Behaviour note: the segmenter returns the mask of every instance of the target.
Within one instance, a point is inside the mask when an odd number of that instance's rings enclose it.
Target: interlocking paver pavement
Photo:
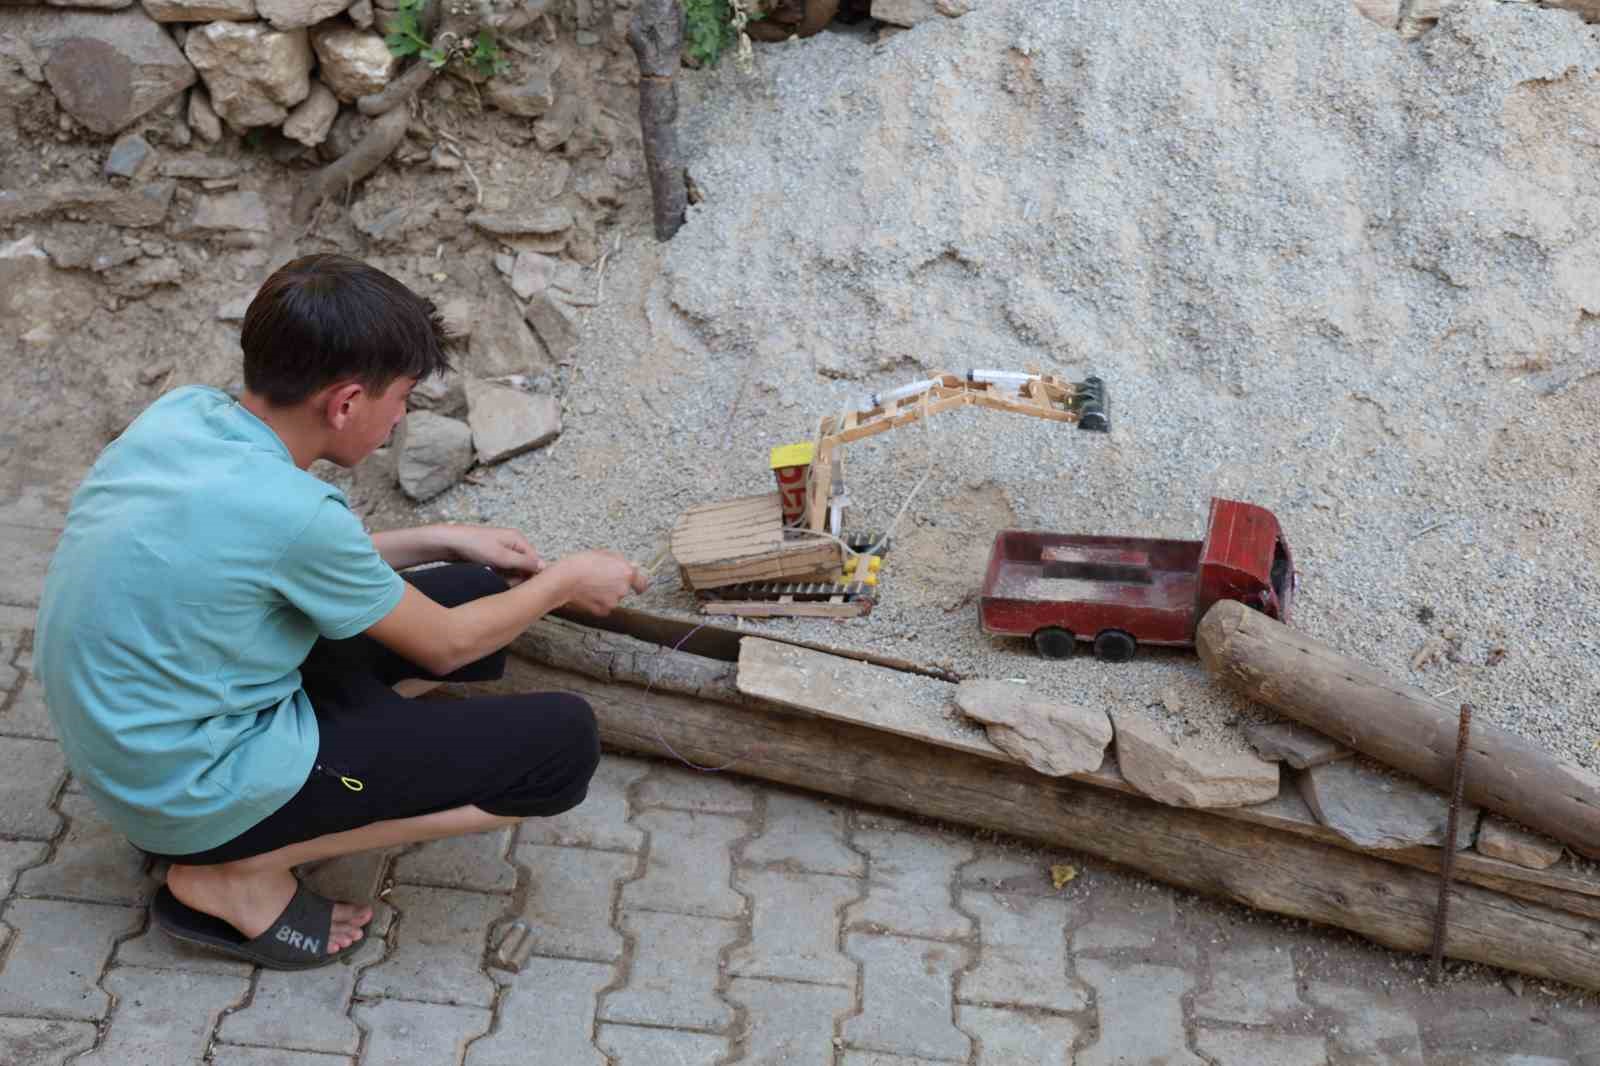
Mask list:
[[[611,962],[623,956],[624,938],[613,922],[614,885],[633,876],[640,859],[631,854],[537,845],[519,845],[516,851],[517,861],[530,872],[530,884],[520,917],[526,924],[527,950],[534,954],[562,958]]]
[[[222,1011],[243,1002],[250,988],[248,979],[204,974],[147,970],[129,967],[108,971],[101,985],[116,998],[116,1009],[97,1049],[77,1061],[84,1066],[164,1066],[172,1062],[193,1062],[203,1056]]]
[[[377,902],[367,942],[350,960],[314,972],[273,973],[175,942],[148,926],[145,905],[157,880],[97,816],[87,796],[69,786],[28,666],[28,612],[0,613],[0,1065],[197,1066],[1049,1066],[1600,1066],[1600,1008],[1595,998],[1527,978],[1514,993],[1491,971],[1457,967],[1442,990],[1422,983],[1423,962],[1120,875],[1082,858],[989,841],[673,763],[607,755],[584,804],[566,815],[476,837],[335,860],[307,874],[322,889]],[[517,918],[525,924],[519,949],[499,965],[497,938]],[[1077,877],[1058,889],[1049,870],[1065,862]]]
[[[467,1004],[486,1008],[494,1004],[494,984],[484,971],[482,963],[491,926],[500,918],[508,900],[498,896],[454,890],[403,885],[395,888],[386,899],[400,912],[396,930],[390,931],[391,955],[362,975],[357,991],[364,997],[390,997],[442,1004]]]
[[[517,885],[516,869],[506,858],[512,839],[512,829],[502,830],[428,842],[396,859],[393,868],[395,880],[403,883],[489,892],[507,892]]]
[[[497,976],[507,987],[499,1009],[499,1024],[495,1032],[471,1045],[465,1066],[605,1066],[605,1059],[591,1040],[598,993],[615,979],[616,967],[601,963],[533,957],[512,978],[497,970]]]
[[[58,901],[13,898],[0,913],[0,922],[12,930],[0,975],[0,1017],[25,1016],[96,1021],[106,1016],[110,998],[97,982],[117,938],[138,930],[146,916],[136,908]]]
[[[603,997],[599,1017],[606,1021],[700,1030],[724,1031],[733,1021],[733,1010],[716,991],[719,978],[719,956],[743,932],[739,923],[730,920],[644,911],[624,911],[621,916],[623,931],[633,939],[633,951],[627,985]]]
[[[90,1023],[40,1019],[0,1017],[0,1062],[10,1066],[57,1066],[77,1054],[92,1048],[97,1035],[95,1026]]]
[[[65,759],[55,741],[0,736],[0,838],[47,840],[55,836],[61,825],[61,817],[49,806],[66,774]]]
[[[852,1008],[853,996],[850,989],[832,986],[743,978],[730,982],[728,999],[744,1008],[744,1061],[757,1066],[832,1066],[835,1051],[832,1042],[837,1020]]]

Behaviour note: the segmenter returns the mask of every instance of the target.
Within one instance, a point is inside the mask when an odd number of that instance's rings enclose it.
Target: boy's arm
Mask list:
[[[517,577],[539,572],[545,563],[523,536],[515,530],[476,525],[436,524],[371,534],[371,539],[378,553],[392,569],[401,570],[426,563],[456,561],[480,563]]]
[[[612,552],[592,551],[564,558],[505,592],[481,598],[453,608],[445,608],[408,584],[398,606],[365,632],[388,648],[440,677],[506,646],[533,622],[558,607],[569,604],[586,613],[604,616],[631,592],[644,592],[649,579],[623,557]]]

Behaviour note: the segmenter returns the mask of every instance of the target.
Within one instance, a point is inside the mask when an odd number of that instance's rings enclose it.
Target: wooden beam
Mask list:
[[[1215,674],[1257,700],[1355,750],[1412,775],[1441,791],[1450,791],[1457,743],[1458,714],[1437,704],[1430,695],[1236,602],[1223,600],[1208,611],[1197,629],[1197,645],[1202,661]],[[1505,815],[1565,843],[1589,858],[1600,857],[1600,777],[1556,758],[1532,742],[1486,722],[1475,722],[1466,758],[1465,795],[1470,802]]]
[[[669,756],[668,746],[694,761],[717,766],[732,760],[734,772],[870,804],[1013,834],[1092,854],[1175,885],[1258,908],[1354,931],[1389,947],[1420,952],[1429,947],[1438,885],[1429,874],[1285,833],[1229,821],[1209,812],[1176,809],[1104,789],[850,725],[770,708],[733,705],[554,670],[513,654],[504,681],[472,688],[493,692],[561,689],[577,693],[594,707],[606,745],[624,750]],[[1461,883],[1454,891],[1445,954],[1600,990],[1600,921]]]
[[[660,643],[676,644],[675,630],[650,641],[561,621],[546,620],[533,626],[513,646],[514,651],[540,664],[580,672],[592,677],[736,705],[775,708],[773,701],[738,689],[738,664],[726,660],[743,653],[741,635],[727,630],[728,645],[703,649],[713,657],[667,651]],[[1578,914],[1600,917],[1600,878],[1585,876],[1566,863],[1544,870],[1534,870],[1468,851],[1456,855],[1456,877],[1488,888]],[[1443,850],[1428,845],[1389,850],[1362,848],[1319,823],[1297,792],[1285,790],[1273,801],[1244,807],[1208,810],[1216,817],[1284,832],[1437,875]],[[803,708],[794,700],[788,705],[874,731],[898,734],[914,740],[1014,766],[1016,761],[988,741],[985,734],[965,723],[936,718],[920,721],[896,713],[892,702],[887,716],[880,713],[878,700],[843,699],[820,711]],[[1109,753],[1099,769],[1070,778],[1095,787],[1143,797],[1121,774],[1114,753]],[[899,685],[916,684],[918,678],[890,668],[881,672],[900,675]],[[710,629],[702,629],[695,637],[704,637]]]

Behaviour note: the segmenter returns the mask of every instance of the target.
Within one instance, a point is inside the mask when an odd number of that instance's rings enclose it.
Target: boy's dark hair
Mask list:
[[[276,270],[261,287],[246,311],[241,338],[245,387],[277,408],[297,404],[326,386],[341,380],[354,380],[373,390],[383,390],[400,377],[425,378],[450,369],[447,350],[451,342],[434,304],[384,272],[352,258],[335,254],[316,254],[295,259]]]

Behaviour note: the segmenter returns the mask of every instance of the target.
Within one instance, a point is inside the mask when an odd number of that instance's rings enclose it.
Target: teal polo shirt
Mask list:
[[[70,767],[109,822],[142,849],[175,856],[203,851],[229,841],[285,804],[308,778],[318,750],[317,721],[298,670],[318,635],[339,640],[359,634],[393,610],[403,594],[402,579],[381,557],[340,491],[300,469],[273,430],[219,390],[188,386],[161,397],[101,454],[75,495],[46,579],[37,626],[34,665]]]

